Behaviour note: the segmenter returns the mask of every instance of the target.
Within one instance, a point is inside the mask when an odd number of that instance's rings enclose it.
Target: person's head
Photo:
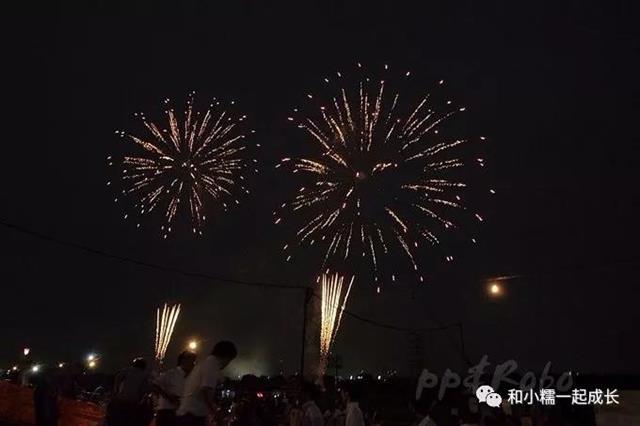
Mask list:
[[[196,359],[196,354],[192,352],[188,351],[184,351],[179,354],[177,361],[177,365],[184,370],[186,374],[190,373],[195,365]]]
[[[220,368],[223,369],[237,356],[237,350],[235,344],[229,341],[219,341],[214,347],[211,354],[218,359],[220,364]]]
[[[304,381],[302,384],[300,394],[300,398],[302,402],[313,401],[317,398],[318,394],[318,388],[313,382]]]
[[[132,367],[139,369],[143,371],[146,370],[147,364],[146,360],[143,358],[135,358],[132,362]]]

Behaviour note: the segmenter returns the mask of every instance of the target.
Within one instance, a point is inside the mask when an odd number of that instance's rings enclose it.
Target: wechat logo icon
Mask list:
[[[496,408],[501,406],[502,402],[502,397],[497,393],[496,393],[492,387],[487,385],[479,386],[476,392],[476,396],[479,402],[483,402],[492,407]]]

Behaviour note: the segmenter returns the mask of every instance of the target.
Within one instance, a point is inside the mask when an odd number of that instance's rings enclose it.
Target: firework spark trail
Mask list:
[[[344,281],[344,277],[334,274],[333,275],[323,274],[321,277],[321,316],[320,339],[320,373],[323,374],[326,370],[329,354],[336,337],[351,288],[355,277],[351,278],[347,289],[344,295],[342,293]]]
[[[164,101],[166,121],[164,126],[149,119],[142,112],[134,115],[140,119],[147,132],[145,136],[135,135],[122,131],[116,131],[117,135],[139,148],[137,153],[125,156],[119,161],[115,161],[111,155],[107,159],[111,167],[117,163],[121,169],[119,178],[123,183],[122,195],[134,200],[134,210],[141,215],[147,215],[158,209],[162,212],[162,232],[165,239],[172,230],[172,224],[180,211],[184,211],[191,219],[193,233],[201,234],[205,219],[205,203],[209,198],[226,210],[230,203],[240,204],[236,193],[250,193],[243,183],[246,172],[255,171],[256,160],[247,158],[245,141],[247,136],[256,132],[245,129],[245,115],[237,116],[225,110],[219,101],[211,104],[204,114],[194,110],[194,92],[188,98],[183,114],[178,114],[171,105],[168,99]]]
[[[302,223],[296,230],[297,244],[286,243],[287,260],[291,259],[295,248],[303,244],[314,245],[317,241],[323,248],[321,269],[335,267],[338,260],[347,261],[354,256],[368,259],[378,291],[385,274],[395,280],[395,272],[390,271],[391,257],[400,252],[420,280],[424,282],[416,252],[422,241],[434,246],[442,243],[446,235],[473,220],[481,222],[483,218],[462,201],[471,190],[461,169],[484,165],[483,159],[470,160],[473,150],[470,145],[486,139],[447,137],[447,124],[467,109],[448,101],[438,102],[439,97],[430,93],[422,96],[418,104],[404,106],[400,94],[385,80],[364,79],[357,84],[350,85],[340,72],[336,79],[325,78],[325,83],[340,86],[324,101],[317,101],[323,96],[307,95],[312,107],[296,109],[288,119],[303,131],[316,148],[314,155],[301,158],[284,158],[276,167],[286,167],[296,178],[304,181],[293,200],[285,203],[274,213],[276,225],[298,218]],[[444,81],[439,81],[438,90],[442,88]],[[453,259],[447,254],[444,259]]]
[[[159,362],[163,361],[174,330],[174,328],[179,316],[181,308],[181,304],[173,305],[169,305],[165,303],[162,310],[158,307],[156,315],[155,351],[155,357]]]

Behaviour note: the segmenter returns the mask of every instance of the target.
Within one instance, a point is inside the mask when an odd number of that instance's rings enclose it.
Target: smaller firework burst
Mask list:
[[[165,303],[162,309],[161,308],[157,308],[156,321],[155,348],[155,359],[161,363],[163,361],[174,330],[175,325],[179,316],[181,308],[181,304],[171,305]]]
[[[354,277],[352,277],[347,288],[343,295],[344,278],[336,273],[332,274],[323,274],[321,277],[321,318],[320,341],[320,374],[322,375],[326,370],[328,359],[332,345],[336,337],[351,288],[354,281]]]
[[[165,239],[171,233],[175,221],[180,212],[190,217],[192,233],[201,234],[207,215],[206,208],[215,207],[225,211],[232,205],[240,203],[238,194],[250,192],[244,185],[245,174],[258,171],[255,167],[256,160],[248,157],[246,140],[254,131],[246,127],[246,116],[233,112],[235,102],[225,105],[216,100],[203,112],[196,110],[193,91],[189,96],[183,111],[176,111],[169,99],[164,100],[165,119],[150,119],[143,113],[134,114],[141,122],[142,128],[135,132],[116,131],[115,133],[127,143],[128,151],[121,159],[111,156],[107,158],[108,164],[120,169],[118,178],[122,186],[121,193],[113,201],[125,198],[133,201],[132,211],[124,214],[125,219],[133,214],[145,216],[159,212],[161,223],[160,228]]]

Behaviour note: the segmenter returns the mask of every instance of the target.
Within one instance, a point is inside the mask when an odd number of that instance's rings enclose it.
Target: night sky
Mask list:
[[[264,2],[249,0],[222,3],[188,0],[165,6],[150,1],[52,2],[45,9],[2,15],[3,54],[1,203],[0,220],[59,239],[121,256],[189,271],[242,280],[306,285],[315,273],[304,262],[287,264],[279,249],[286,236],[272,223],[271,212],[289,195],[287,177],[273,167],[299,140],[286,121],[287,113],[325,74],[352,68],[357,60],[374,69],[386,64],[411,71],[425,89],[444,77],[456,98],[470,107],[470,131],[491,137],[487,163],[497,194],[484,208],[486,219],[476,249],[451,247],[457,261],[430,269],[427,284],[418,287],[407,279],[377,296],[372,286],[360,282],[348,306],[357,315],[401,327],[421,328],[459,322],[464,325],[466,352],[473,362],[486,353],[493,362],[515,359],[524,367],[539,368],[550,360],[557,369],[601,373],[640,373],[637,225],[638,94],[638,32],[632,2],[561,2],[557,4],[465,1],[387,2],[382,7],[366,1]],[[221,338],[236,340],[241,354],[234,371],[264,374],[295,371],[299,363],[302,304],[301,291],[250,287],[155,270],[58,245],[0,225],[1,300],[0,321],[0,366],[11,365],[24,346],[32,347],[35,359],[47,362],[78,359],[92,350],[102,354],[105,372],[121,366],[132,356],[152,353],[155,306],[167,300],[182,301],[184,309],[169,353],[174,355],[191,335],[206,340],[206,346]],[[181,100],[192,89],[201,97],[236,99],[258,131],[255,140],[262,145],[259,177],[249,181],[253,195],[232,211],[212,219],[199,240],[186,233],[164,241],[153,229],[138,230],[123,218],[106,183],[110,178],[105,159],[120,142],[112,133],[131,124],[133,111],[155,111],[166,96]],[[408,334],[346,317],[335,350],[344,357],[345,371],[410,370]],[[423,333],[424,367],[462,368],[457,331]],[[507,296],[496,302],[485,296],[486,277],[520,275],[505,283]]]

